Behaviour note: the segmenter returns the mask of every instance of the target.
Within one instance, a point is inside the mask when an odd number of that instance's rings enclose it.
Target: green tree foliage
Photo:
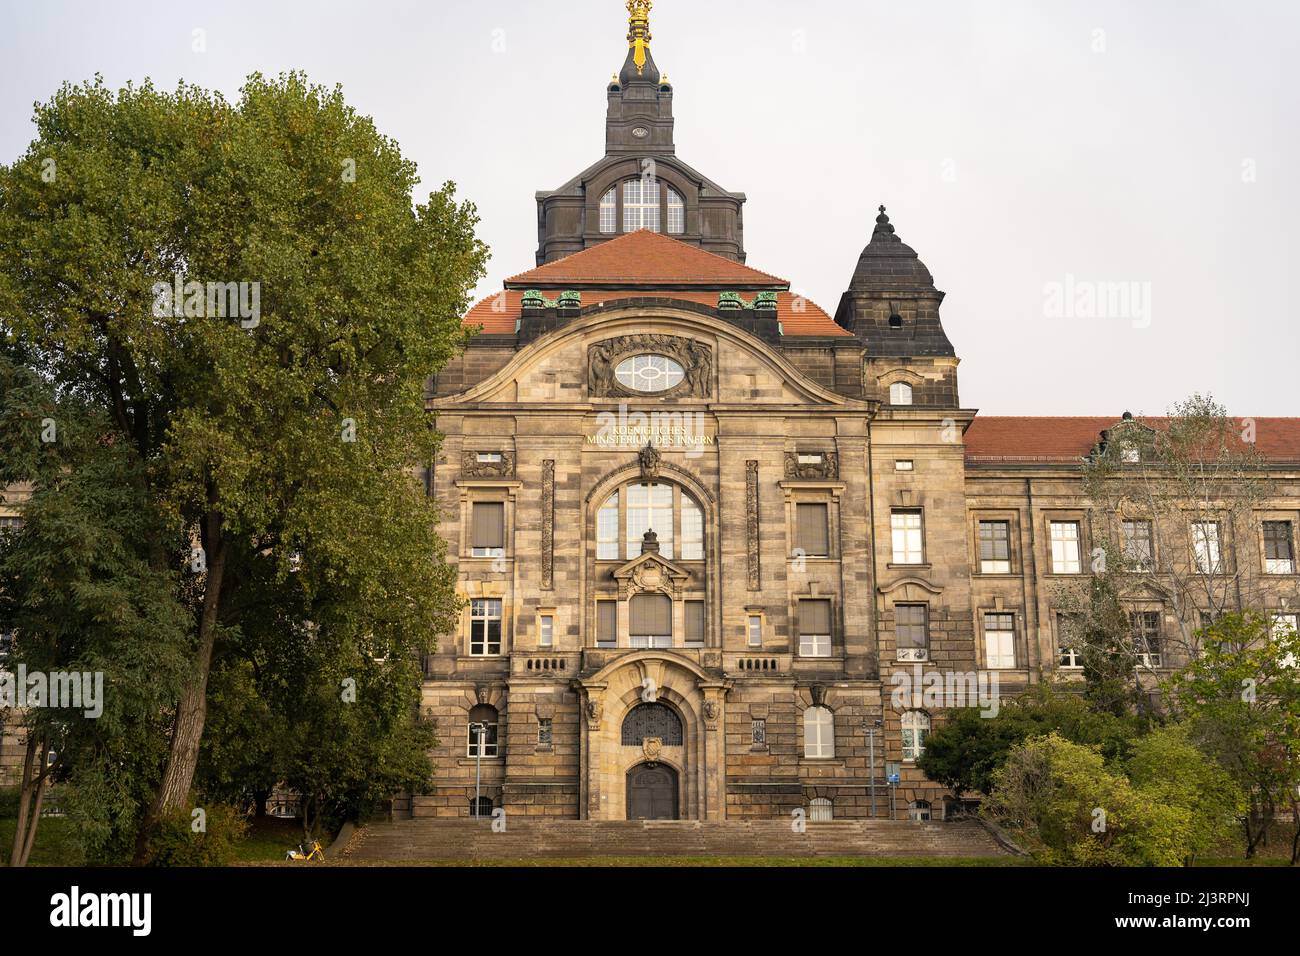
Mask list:
[[[1202,633],[1203,654],[1168,681],[1169,699],[1190,728],[1194,741],[1220,764],[1245,795],[1248,809],[1241,817],[1246,857],[1253,857],[1261,843],[1266,841],[1278,812],[1288,808],[1297,827],[1292,847],[1292,864],[1300,862],[1300,676],[1300,639],[1292,629],[1275,627],[1265,615],[1250,613],[1225,615]]]
[[[1189,809],[1164,803],[1158,791],[1134,786],[1124,774],[1108,769],[1098,750],[1071,742],[1055,733],[1030,739],[1012,751],[1004,767],[995,773],[993,790],[982,811],[1013,831],[1041,862],[1054,865],[1123,866],[1172,866],[1184,864],[1192,855],[1198,827]]]
[[[1040,685],[1018,698],[1003,702],[996,716],[984,717],[979,708],[964,708],[951,711],[945,724],[931,732],[917,764],[929,777],[954,791],[959,796],[970,793],[988,793],[992,790],[994,774],[1003,766],[1012,750],[1029,738],[1055,733],[1074,743],[1099,746],[1107,759],[1116,759],[1127,754],[1131,738],[1136,732],[1136,722],[1132,719],[1092,710],[1076,695],[1055,690],[1049,685]]]
[[[168,596],[185,608],[189,646],[185,683],[166,711],[169,727],[151,818],[187,808],[203,739],[212,661],[221,646],[237,638],[263,650],[269,668],[284,658],[274,642],[315,640],[338,648],[323,659],[384,658],[413,662],[451,622],[456,602],[433,507],[411,474],[432,460],[437,440],[424,407],[425,382],[465,341],[459,318],[486,259],[472,207],[456,203],[450,184],[415,203],[416,167],[334,90],[312,86],[298,73],[272,80],[252,75],[235,104],[191,85],[165,93],[147,83],[113,92],[99,82],[65,87],[35,111],[37,137],[24,156],[0,172],[0,332],[14,355],[60,395],[75,396],[109,416],[103,439],[123,456],[116,482],[128,481],[139,500],[130,510],[162,525],[137,539],[147,542],[149,582],[170,581]],[[383,698],[409,718],[418,688],[412,680],[403,699]],[[11,436],[23,449],[34,446],[36,420]],[[262,677],[304,690],[313,683],[271,674]],[[392,718],[376,734],[407,726]],[[359,694],[373,686],[358,673]]]

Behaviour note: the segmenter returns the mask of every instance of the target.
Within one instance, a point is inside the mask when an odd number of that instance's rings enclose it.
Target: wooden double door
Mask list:
[[[627,819],[634,820],[678,819],[678,774],[670,767],[660,764],[651,765],[641,764],[631,769],[627,776]]]

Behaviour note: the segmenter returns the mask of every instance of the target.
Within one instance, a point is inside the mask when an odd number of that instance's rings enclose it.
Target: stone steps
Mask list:
[[[344,857],[367,861],[472,860],[622,856],[767,857],[886,856],[1001,856],[1006,854],[983,828],[971,821],[945,823],[879,820],[860,820],[808,823],[803,833],[793,832],[789,821],[556,821],[508,820],[505,832],[492,832],[491,821],[416,819],[374,823],[362,828],[344,852]]]

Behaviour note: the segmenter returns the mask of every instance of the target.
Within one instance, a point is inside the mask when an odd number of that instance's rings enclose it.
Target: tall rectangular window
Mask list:
[[[799,649],[800,657],[829,657],[831,653],[831,604],[830,600],[814,599],[799,600],[798,609]]]
[[[1009,534],[1010,526],[1008,521],[1001,520],[979,521],[978,529],[980,572],[986,574],[1007,574],[1011,572]]]
[[[762,615],[749,615],[747,618],[747,644],[751,647],[761,647],[763,643],[762,628]]]
[[[641,554],[644,534],[652,529],[657,537],[661,555],[668,559],[673,559],[673,487],[665,484],[645,483],[631,485],[626,489],[627,505],[626,559],[633,559]]]
[[[545,747],[550,747],[553,743],[553,718],[538,718],[538,736],[537,740],[538,746]]]
[[[604,502],[597,515],[597,560],[617,560],[619,556],[619,498],[616,491]]]
[[[1081,669],[1083,665],[1083,652],[1079,642],[1079,637],[1075,632],[1078,619],[1077,615],[1058,612],[1056,616],[1058,648],[1059,652],[1058,663],[1059,667],[1065,669]]]
[[[1140,665],[1148,667],[1162,667],[1160,628],[1160,613],[1155,611],[1131,612],[1129,616],[1134,644],[1134,652]]]
[[[617,643],[617,602],[613,600],[597,600],[596,605],[596,633],[598,647],[614,647]]]
[[[1153,567],[1152,523],[1147,520],[1122,520],[1121,525],[1121,545],[1124,562],[1131,570],[1150,571]]]
[[[504,555],[504,502],[476,502],[472,504],[471,519],[471,554],[475,557],[499,557]]]
[[[984,614],[986,667],[990,669],[1003,669],[1014,668],[1016,663],[1015,648],[1014,615],[1007,613],[991,613]]]
[[[891,514],[892,560],[894,564],[919,564],[923,562],[922,517],[920,510],[894,510]]]
[[[617,214],[617,200],[615,188],[611,188],[601,197],[599,209],[599,228],[601,233],[612,233],[616,232]]]
[[[501,654],[502,604],[501,599],[471,599],[470,634],[470,654],[476,656],[487,656]]]
[[[687,600],[684,605],[685,619],[685,646],[690,647],[703,647],[705,643],[705,602],[700,600]]]
[[[655,593],[637,593],[628,601],[630,645],[635,648],[669,648],[673,645],[672,599],[665,594]]]
[[[1295,569],[1292,527],[1291,521],[1278,520],[1263,522],[1265,554],[1265,572],[1271,574],[1292,574]]]
[[[648,177],[626,180],[623,186],[623,200],[624,232],[631,232],[643,228],[656,232],[660,232],[660,189],[656,179]]]
[[[1196,572],[1203,574],[1218,574],[1221,570],[1221,561],[1219,527],[1218,521],[1193,521],[1191,527],[1193,549]]]
[[[896,656],[899,661],[924,661],[928,659],[928,606],[924,604],[895,604],[895,620]]]
[[[751,720],[751,736],[752,746],[761,748],[766,746],[766,720],[755,718]]]
[[[554,646],[554,615],[546,614],[539,617],[539,646],[545,648],[549,648]]]
[[[829,555],[828,507],[823,503],[798,503],[796,507],[796,530],[795,549],[798,554],[804,556],[823,557]]]
[[[702,560],[704,556],[704,524],[702,511],[698,504],[686,494],[681,493],[681,560]]]
[[[1049,526],[1052,566],[1052,572],[1058,574],[1081,574],[1079,523],[1074,521],[1051,521]]]

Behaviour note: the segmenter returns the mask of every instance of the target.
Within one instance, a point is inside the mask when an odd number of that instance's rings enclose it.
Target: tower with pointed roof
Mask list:
[[[673,88],[656,64],[650,48],[650,0],[628,0],[629,21],[627,54],[619,72],[608,81],[605,155],[557,189],[537,192],[538,232],[537,265],[541,265],[645,227],[735,261],[745,262],[742,210],[745,194],[727,190],[678,158],[674,141]]]

